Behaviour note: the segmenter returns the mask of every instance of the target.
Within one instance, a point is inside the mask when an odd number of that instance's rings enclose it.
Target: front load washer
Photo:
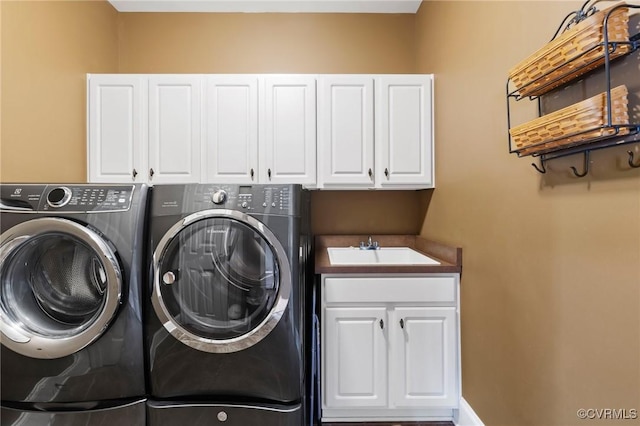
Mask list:
[[[0,328],[2,333],[1,368],[1,425],[91,425],[125,421],[129,425],[144,425],[146,416],[141,287],[146,236],[145,231],[147,187],[142,185],[69,184],[65,185],[3,184],[0,188]]]
[[[149,424],[167,426],[217,424],[235,426],[302,426],[305,421],[306,355],[305,280],[310,249],[309,224],[309,194],[298,185],[257,185],[253,186],[195,184],[191,185],[154,185],[150,214],[150,248],[153,252],[152,269],[145,320],[150,392],[148,406]]]

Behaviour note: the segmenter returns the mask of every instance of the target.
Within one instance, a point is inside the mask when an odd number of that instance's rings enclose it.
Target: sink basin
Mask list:
[[[331,265],[410,265],[439,265],[439,262],[416,251],[408,247],[383,247],[376,250],[362,250],[356,247],[329,247],[327,249]]]

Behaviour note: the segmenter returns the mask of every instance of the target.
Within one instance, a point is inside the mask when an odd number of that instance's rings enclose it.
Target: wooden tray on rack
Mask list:
[[[510,129],[509,131],[517,152],[521,155],[527,155],[551,151],[565,147],[586,143],[593,139],[616,134],[616,129],[607,125],[629,125],[628,106],[628,90],[624,84],[611,90],[612,123],[608,123],[607,100],[607,93],[605,92]],[[629,133],[629,128],[622,127],[617,130],[617,135],[625,135]]]
[[[606,16],[616,5],[596,13],[572,27],[511,69],[508,76],[518,91],[520,97],[531,96],[539,96],[587,72],[600,66],[604,63],[604,20]],[[632,46],[629,44],[628,7],[620,7],[611,13],[608,20],[608,42],[624,42],[628,44],[618,44],[613,52],[610,52],[610,59],[623,55],[632,50]]]

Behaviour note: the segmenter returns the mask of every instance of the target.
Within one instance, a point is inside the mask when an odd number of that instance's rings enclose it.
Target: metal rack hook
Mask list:
[[[572,169],[573,174],[577,177],[585,177],[589,172],[589,164],[590,166],[589,155],[590,151],[586,150],[584,153],[584,163],[583,170],[585,170],[581,173],[580,174],[574,166],[569,167]]]
[[[590,0],[586,0],[582,5],[580,9],[571,12],[567,14],[554,34],[551,40],[554,40],[560,33],[568,30],[572,26],[593,15],[597,10],[595,4],[602,0]],[[591,1],[594,1],[594,3],[590,5]]]
[[[531,163],[531,164],[539,173],[544,174],[547,172],[544,161],[541,157],[540,162],[540,167],[534,163]]]
[[[631,168],[640,168],[640,162],[636,163],[634,163],[634,152],[630,150],[626,152],[629,154],[628,163]]]

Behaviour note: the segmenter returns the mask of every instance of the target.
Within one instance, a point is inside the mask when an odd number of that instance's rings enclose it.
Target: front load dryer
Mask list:
[[[146,341],[149,371],[148,417],[150,426],[208,425],[249,426],[302,426],[305,422],[305,276],[309,249],[308,224],[308,193],[298,185],[194,185],[155,185],[150,212],[150,250],[153,254],[146,323]]]
[[[144,254],[147,187],[143,185],[70,184],[66,185],[4,184],[0,186],[0,328],[2,333],[1,368],[1,425],[88,425],[118,423],[137,426],[145,424],[145,388],[141,291]]]

